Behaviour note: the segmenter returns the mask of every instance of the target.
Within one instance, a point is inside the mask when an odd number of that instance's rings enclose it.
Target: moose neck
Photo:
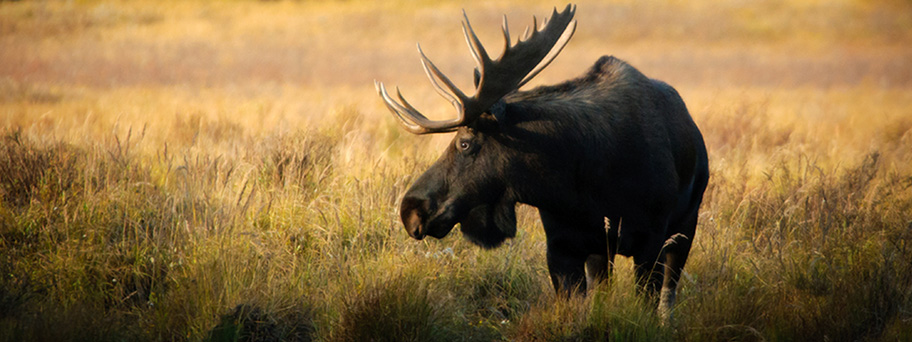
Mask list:
[[[574,108],[575,104],[526,99],[507,104],[503,118],[499,122],[498,132],[489,137],[497,146],[506,163],[504,170],[508,194],[519,202],[550,210],[569,211],[592,205],[586,201],[588,190],[579,186],[581,177],[586,177],[586,160],[593,154],[598,152],[591,146],[586,145],[592,134],[605,134],[590,132],[599,130]]]

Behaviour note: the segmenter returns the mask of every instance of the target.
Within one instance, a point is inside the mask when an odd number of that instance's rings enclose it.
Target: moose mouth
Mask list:
[[[404,198],[400,210],[402,221],[408,234],[417,240],[421,240],[426,236],[431,236],[438,239],[445,237],[459,223],[464,236],[474,243],[485,248],[491,248],[499,246],[505,239],[515,237],[516,225],[514,206],[515,202],[503,197],[494,204],[485,203],[472,206],[457,205],[451,201],[447,201],[439,208],[432,208],[433,204],[429,201],[417,199],[413,197]]]
[[[429,236],[440,239],[446,236],[454,227],[459,222],[462,215],[457,215],[456,207],[451,203],[447,203],[439,208],[430,201],[413,197],[407,197],[403,199],[400,208],[400,216],[407,232],[410,236],[417,240],[422,240],[425,236]]]

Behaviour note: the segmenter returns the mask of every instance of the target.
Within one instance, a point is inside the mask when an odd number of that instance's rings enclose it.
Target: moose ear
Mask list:
[[[498,123],[502,125],[507,123],[506,110],[506,105],[505,100],[501,99],[491,106],[488,111],[495,119]]]

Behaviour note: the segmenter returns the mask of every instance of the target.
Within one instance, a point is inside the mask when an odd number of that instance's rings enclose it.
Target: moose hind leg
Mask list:
[[[655,261],[658,256],[654,254],[650,257],[638,258],[634,255],[636,284],[637,282],[639,292],[648,296],[649,298],[654,300],[659,291],[660,285],[663,280],[663,273],[659,270],[661,261]]]
[[[665,258],[664,278],[661,291],[658,312],[664,322],[669,322],[672,318],[672,310],[675,303],[677,286],[692,245],[692,241],[695,231],[697,216],[696,210],[694,213],[687,216],[677,233],[668,238],[663,246]]]
[[[635,267],[635,273],[638,290],[648,296],[650,300],[656,301],[658,293],[663,280],[663,270],[662,266],[664,262],[662,255],[662,239],[661,235],[650,235],[641,235],[633,244],[641,247],[633,255]]]
[[[547,256],[550,275],[556,291],[568,295],[573,292],[584,293],[587,288],[587,281],[592,284],[605,278],[608,270],[608,252],[603,218],[599,217],[582,218],[578,215],[560,215],[539,209],[547,238]]]

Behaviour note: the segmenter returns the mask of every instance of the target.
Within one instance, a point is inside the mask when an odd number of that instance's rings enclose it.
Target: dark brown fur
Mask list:
[[[549,270],[557,290],[585,290],[587,272],[592,281],[609,274],[615,254],[633,256],[639,281],[649,293],[656,293],[662,283],[662,301],[670,310],[678,278],[686,261],[694,235],[698,211],[708,179],[707,155],[701,135],[677,92],[665,83],[648,78],[621,60],[607,56],[602,58],[582,77],[560,84],[507,95],[502,102],[465,127],[460,128],[450,146],[433,166],[419,178],[404,197],[400,209],[403,221],[410,236],[420,239],[427,235],[443,238],[457,222],[468,239],[483,247],[496,247],[516,233],[514,206],[518,202],[538,207],[546,233]]]

